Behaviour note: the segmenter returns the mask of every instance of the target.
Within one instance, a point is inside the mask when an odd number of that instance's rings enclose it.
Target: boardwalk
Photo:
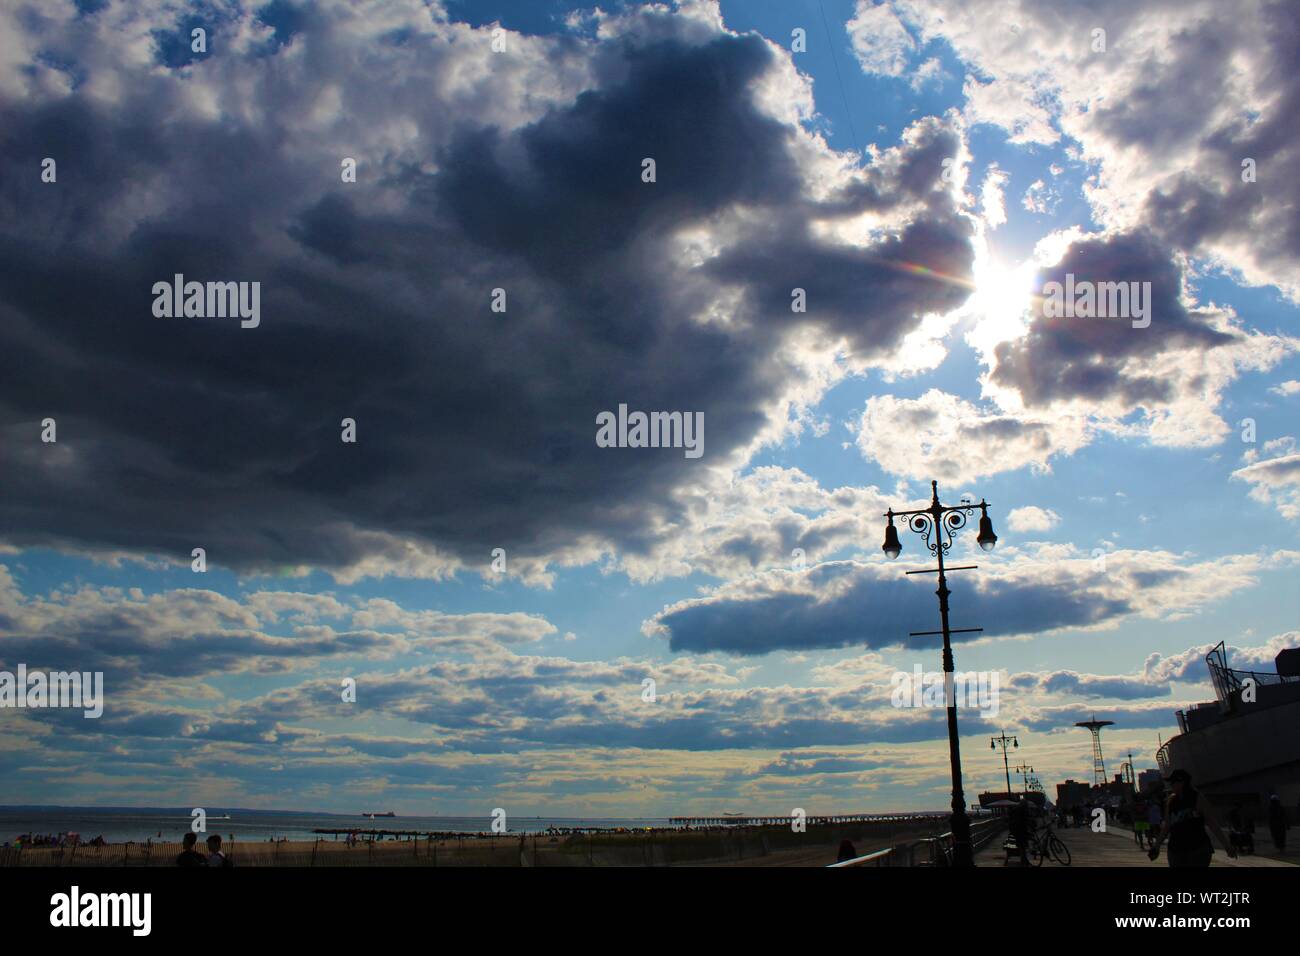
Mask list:
[[[1153,862],[1136,846],[1132,831],[1112,827],[1107,833],[1095,833],[1087,828],[1072,828],[1055,831],[1069,849],[1072,859],[1071,867],[1144,867],[1169,868],[1163,848],[1158,860]],[[1254,855],[1229,859],[1221,849],[1216,849],[1211,865],[1215,867],[1291,867],[1297,864],[1263,856]],[[996,840],[977,854],[976,864],[983,867],[1001,866],[1004,856],[1001,840]],[[1042,869],[1062,868],[1050,859],[1043,862]]]

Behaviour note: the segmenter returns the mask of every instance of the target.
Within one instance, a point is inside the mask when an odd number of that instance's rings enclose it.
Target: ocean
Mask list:
[[[48,834],[70,831],[78,833],[84,842],[101,835],[109,843],[156,841],[179,842],[190,828],[191,818],[188,808],[92,808],[0,807],[0,845],[13,844],[18,836],[29,833]],[[368,818],[358,814],[300,813],[229,808],[207,808],[207,832],[242,841],[265,842],[271,839],[315,840],[314,829],[367,829],[466,832],[486,832],[492,829],[492,817],[405,816]],[[579,818],[506,816],[509,833],[541,832],[552,826],[563,828],[624,828],[668,827],[667,818]]]

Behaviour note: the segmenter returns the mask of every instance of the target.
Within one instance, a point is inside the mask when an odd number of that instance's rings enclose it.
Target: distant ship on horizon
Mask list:
[[[362,816],[372,819],[379,818],[396,818],[396,813],[392,810],[385,812],[362,812]]]

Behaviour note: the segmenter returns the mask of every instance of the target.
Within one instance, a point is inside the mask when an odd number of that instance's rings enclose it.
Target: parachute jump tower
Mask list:
[[[1074,726],[1086,728],[1091,732],[1093,744],[1094,786],[1103,786],[1107,782],[1100,740],[1100,733],[1102,728],[1113,724],[1113,721],[1105,720],[1098,721],[1094,714],[1093,719],[1089,721],[1077,722]]]

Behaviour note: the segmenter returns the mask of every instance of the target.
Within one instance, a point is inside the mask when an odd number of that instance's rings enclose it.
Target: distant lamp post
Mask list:
[[[1004,768],[1006,779],[1008,799],[1012,792],[1009,773],[1009,764],[1007,756],[1008,745],[1018,749],[1018,739],[1014,736],[1008,737],[1003,730],[999,737],[995,737],[991,738],[991,749],[996,750],[999,744],[1001,744],[1004,758]]]
[[[976,507],[981,513],[977,541],[983,550],[991,551],[997,540],[987,510],[987,502],[964,502],[956,506],[944,506],[938,501],[937,482],[932,481],[932,500],[929,508],[906,511],[888,510],[884,516],[888,519],[882,550],[890,560],[896,559],[902,550],[894,520],[895,516],[906,518],[909,528],[923,538],[929,551],[937,558],[938,568],[905,572],[909,573],[937,573],[939,602],[942,628],[940,632],[912,632],[911,636],[942,635],[952,787],[953,866],[974,866],[973,852],[970,840],[970,824],[963,792],[955,695],[953,685],[954,663],[950,640],[950,634],[981,631],[982,628],[951,629],[949,623],[948,589],[945,570],[966,570],[977,566],[967,566],[945,569],[944,556],[951,549],[954,533],[964,527]]]
[[[1023,791],[1027,793],[1030,789],[1030,780],[1035,771],[1033,767],[1028,765],[1022,764],[1017,767],[1017,771],[1022,777],[1022,785]]]

